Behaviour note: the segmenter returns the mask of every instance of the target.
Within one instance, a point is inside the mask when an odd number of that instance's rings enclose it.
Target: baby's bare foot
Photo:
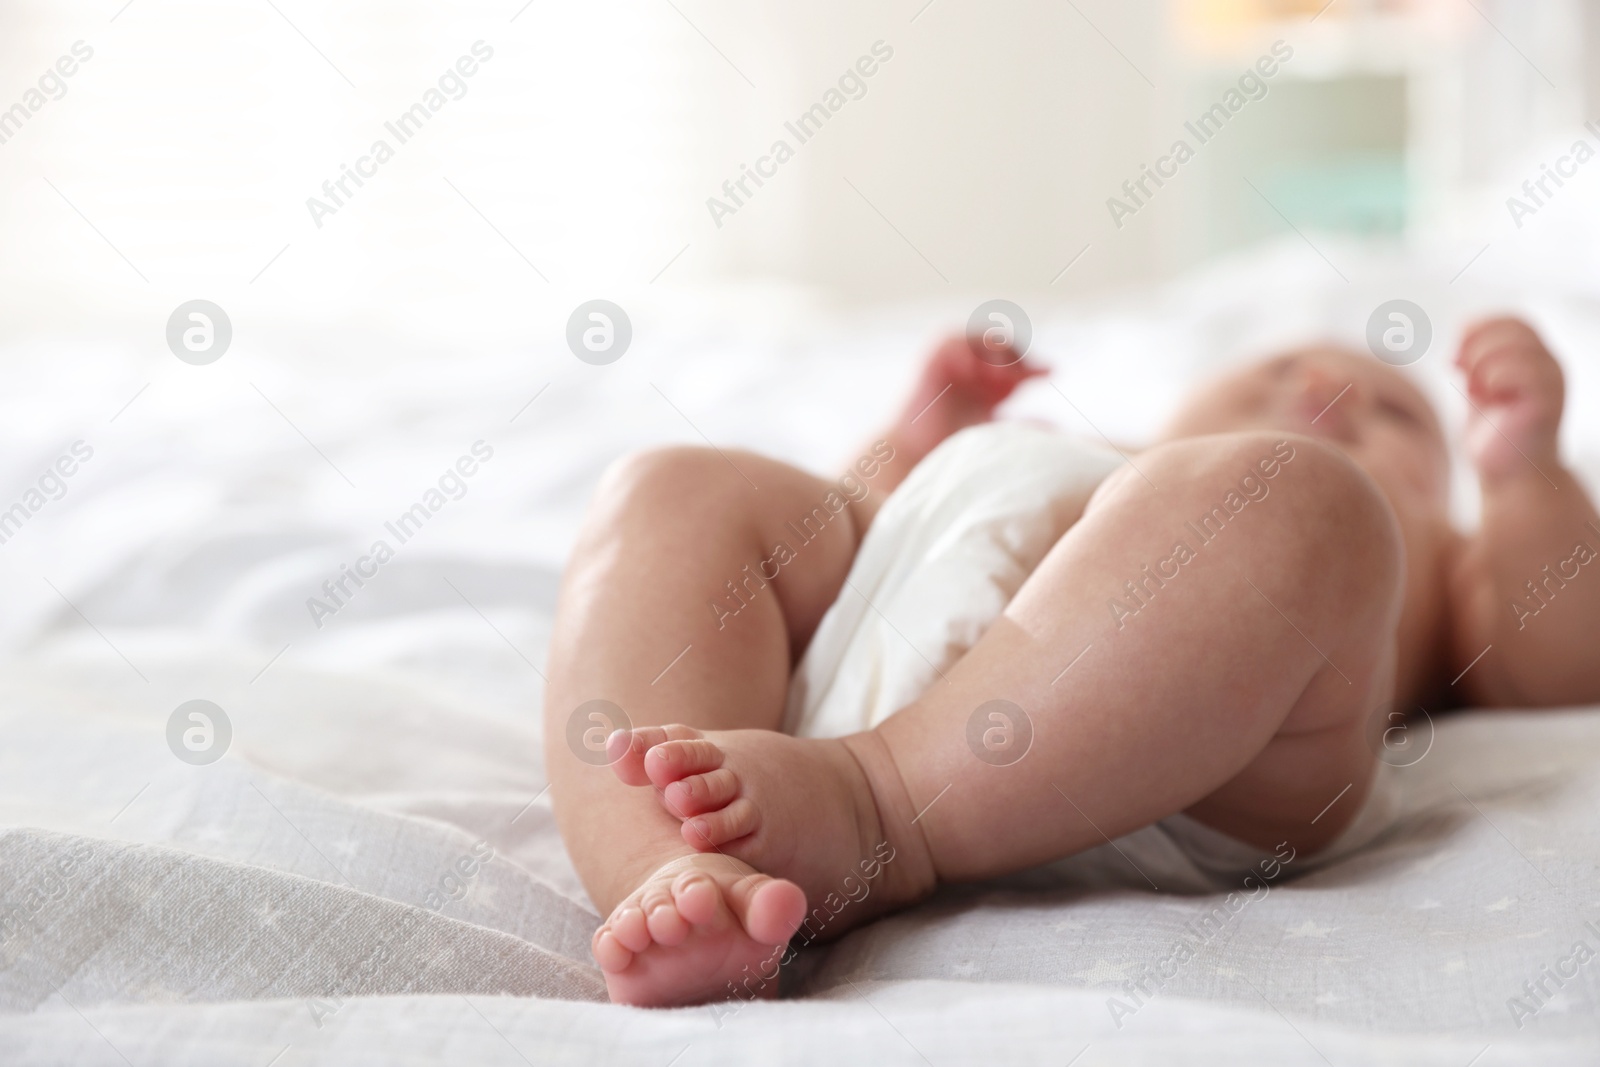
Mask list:
[[[619,732],[611,737],[612,768],[625,784],[654,787],[665,810],[681,820],[684,841],[701,852],[736,858],[763,872],[791,881],[804,892],[807,909],[802,936],[829,940],[871,918],[924,896],[934,887],[934,871],[918,829],[909,825],[908,802],[889,757],[870,733],[847,739],[800,739],[765,730],[703,731],[676,725]]]
[[[795,883],[773,878],[729,856],[690,854],[665,863],[619,904],[594,936],[591,951],[604,972],[612,1002],[648,1006],[670,1006],[720,1000],[736,994],[743,999],[776,996],[777,982],[762,978],[775,972],[774,962],[804,918],[806,899]]]

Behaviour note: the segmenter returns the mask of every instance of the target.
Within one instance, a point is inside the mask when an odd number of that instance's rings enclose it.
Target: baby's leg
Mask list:
[[[1326,845],[1345,826],[1366,793],[1375,763],[1364,725],[1392,692],[1403,561],[1396,520],[1374,484],[1340,453],[1315,441],[1293,438],[1294,457],[1268,482],[1255,467],[1283,439],[1258,433],[1183,440],[1146,453],[1102,487],[1079,522],[1051,552],[995,625],[941,683],[875,731],[918,811],[952,786],[918,824],[941,879],[979,879],[1067,855],[1180,811],[1266,849],[1287,838],[1301,852]],[[1028,713],[1035,733],[1028,756],[1010,767],[975,760],[966,742],[967,723],[981,703],[1010,700]],[[1249,473],[1269,494],[1244,506],[1207,544],[1195,529],[1231,493],[1241,501],[1240,478]],[[1189,563],[1169,563],[1180,540],[1194,553]],[[1143,582],[1137,614],[1123,583]],[[1174,576],[1158,587],[1144,576],[1158,567]],[[1345,787],[1352,786],[1341,803],[1317,818]]]
[[[732,803],[710,805],[687,820],[712,846],[801,885],[813,909],[885,841],[895,854],[866,904],[843,909],[829,935],[929,890],[937,881],[982,879],[1064,857],[1179,811],[1267,849],[1286,838],[1301,852],[1327,844],[1346,824],[1367,791],[1375,760],[1364,739],[1365,720],[1392,692],[1402,556],[1393,513],[1368,478],[1340,453],[1308,438],[1290,438],[1293,454],[1268,482],[1256,468],[1284,439],[1255,433],[1183,440],[1148,451],[1107,483],[976,646],[923,695],[872,731],[837,740],[805,740],[739,730],[659,746],[671,772],[651,775],[658,787],[709,766],[734,779]],[[969,724],[994,700],[1011,701],[1027,714],[1034,735],[1025,757],[1006,766],[979,758],[969,743]],[[1213,540],[1202,542],[1194,527],[1216,507],[1246,499],[1238,485],[1247,473],[1271,492],[1223,519]],[[1133,615],[1124,582],[1145,579],[1145,566],[1171,574]],[[833,782],[841,749],[860,771],[849,789],[818,789],[815,782]],[[1190,562],[1171,564],[1177,542],[1188,543]]]
[[[545,708],[545,749],[555,814],[576,869],[608,922],[596,936],[595,957],[607,971],[614,999],[654,1003],[701,999],[724,984],[716,975],[758,963],[788,939],[804,910],[800,891],[728,857],[700,853],[685,843],[679,821],[642,790],[627,788],[607,767],[606,738],[622,722],[600,700],[617,705],[637,728],[676,722],[709,729],[778,728],[792,665],[841,587],[860,537],[853,507],[843,506],[833,484],[772,460],[746,453],[677,448],[636,456],[613,467],[603,480],[565,573],[551,646]],[[779,566],[772,550],[782,541],[795,553]]]

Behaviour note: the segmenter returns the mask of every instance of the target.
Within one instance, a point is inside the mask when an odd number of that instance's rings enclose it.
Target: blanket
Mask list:
[[[1593,1064],[1600,1046],[1596,805],[1600,800],[1600,709],[1438,716],[1390,832],[1353,857],[1274,887],[1202,938],[1193,934],[1222,898],[1174,854],[1145,866],[1159,893],[1106,847],[992,884],[948,888],[924,904],[801,954],[790,999],[738,1009],[641,1010],[607,1005],[586,944],[600,919],[572,871],[552,821],[537,727],[558,570],[599,470],[626,449],[674,440],[746,445],[827,471],[888,410],[925,340],[928,312],[779,343],[768,333],[640,336],[628,359],[606,369],[577,365],[559,340],[537,351],[416,352],[395,339],[374,376],[370,338],[271,337],[202,369],[118,341],[86,350],[43,342],[6,353],[23,388],[0,397],[0,482],[14,501],[81,438],[95,454],[0,550],[0,1063],[171,1064],[637,1063],[657,1067],[751,1062],[1237,1064],[1243,1052],[1270,1063]],[[1431,277],[1442,295],[1460,263],[1376,265],[1319,290],[1320,259],[1279,248],[1164,291],[1036,320],[1040,358],[1058,357],[1055,375],[1015,405],[1086,435],[1138,436],[1195,371],[1233,353],[1343,322],[1356,331],[1397,275]],[[328,601],[322,587],[356,562],[482,440],[494,450],[355,595]],[[1586,357],[1600,337],[1585,295],[1556,294],[1541,317],[1569,363],[1572,410],[1594,410]],[[942,628],[916,602],[878,604],[931,661],[948,654]],[[1568,446],[1579,459],[1596,454],[1590,426],[1570,419]],[[1182,937],[1196,950],[1177,971],[1163,966]]]

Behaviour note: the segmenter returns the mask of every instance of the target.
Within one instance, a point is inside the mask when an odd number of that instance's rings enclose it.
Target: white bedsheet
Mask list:
[[[613,368],[583,367],[559,348],[437,357],[396,348],[381,378],[339,351],[349,337],[261,340],[207,369],[179,365],[147,344],[66,348],[40,342],[8,354],[19,388],[0,396],[0,486],[12,501],[79,438],[96,454],[0,551],[0,898],[16,918],[0,944],[0,1061],[24,1063],[214,1063],[597,1062],[995,1062],[1105,1063],[1234,1062],[1241,1049],[1284,1063],[1593,1063],[1600,1046],[1600,965],[1587,964],[1519,1027],[1509,1002],[1583,940],[1600,950],[1600,849],[1593,818],[1600,795],[1600,709],[1441,720],[1397,830],[1361,856],[1277,888],[1245,909],[1149,1002],[1117,1023],[1108,1004],[1213,900],[1151,890],[1108,849],[992,886],[959,888],[802,958],[794,1000],[718,1014],[707,1008],[649,1012],[604,1005],[585,949],[594,917],[553,832],[535,728],[555,578],[595,475],[614,455],[644,444],[709,436],[827,469],[848,459],[903,386],[936,313],[814,323],[783,342],[762,330],[663,325]],[[1230,353],[1330,330],[1352,337],[1399,280],[1436,298],[1438,345],[1453,344],[1453,310],[1488,297],[1446,288],[1456,264],[1335,251],[1354,284],[1322,283],[1318,259],[1279,247],[1154,294],[1035,318],[1038,349],[1058,358],[1058,386],[1033,385],[1012,412],[1137,440],[1191,375]],[[1573,410],[1600,411],[1600,324],[1588,295],[1515,273],[1492,279],[1495,304],[1524,303],[1567,357]],[[494,457],[319,630],[305,604],[481,439]],[[176,705],[199,697],[226,709],[234,740],[220,763],[190,767],[167,750],[166,723]],[[1600,454],[1600,426],[1569,419],[1568,448],[1581,459]],[[1165,887],[1184,885],[1181,856],[1146,872]],[[1448,402],[1441,365],[1423,371]]]

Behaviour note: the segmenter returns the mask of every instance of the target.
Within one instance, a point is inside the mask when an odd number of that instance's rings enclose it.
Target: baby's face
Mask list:
[[[1399,372],[1372,357],[1334,348],[1312,348],[1292,352],[1240,370],[1202,386],[1185,401],[1163,436],[1168,439],[1241,430],[1277,430],[1321,438],[1341,449],[1376,481],[1402,516],[1422,511],[1444,516],[1449,482],[1449,456],[1437,416],[1423,394]]]

